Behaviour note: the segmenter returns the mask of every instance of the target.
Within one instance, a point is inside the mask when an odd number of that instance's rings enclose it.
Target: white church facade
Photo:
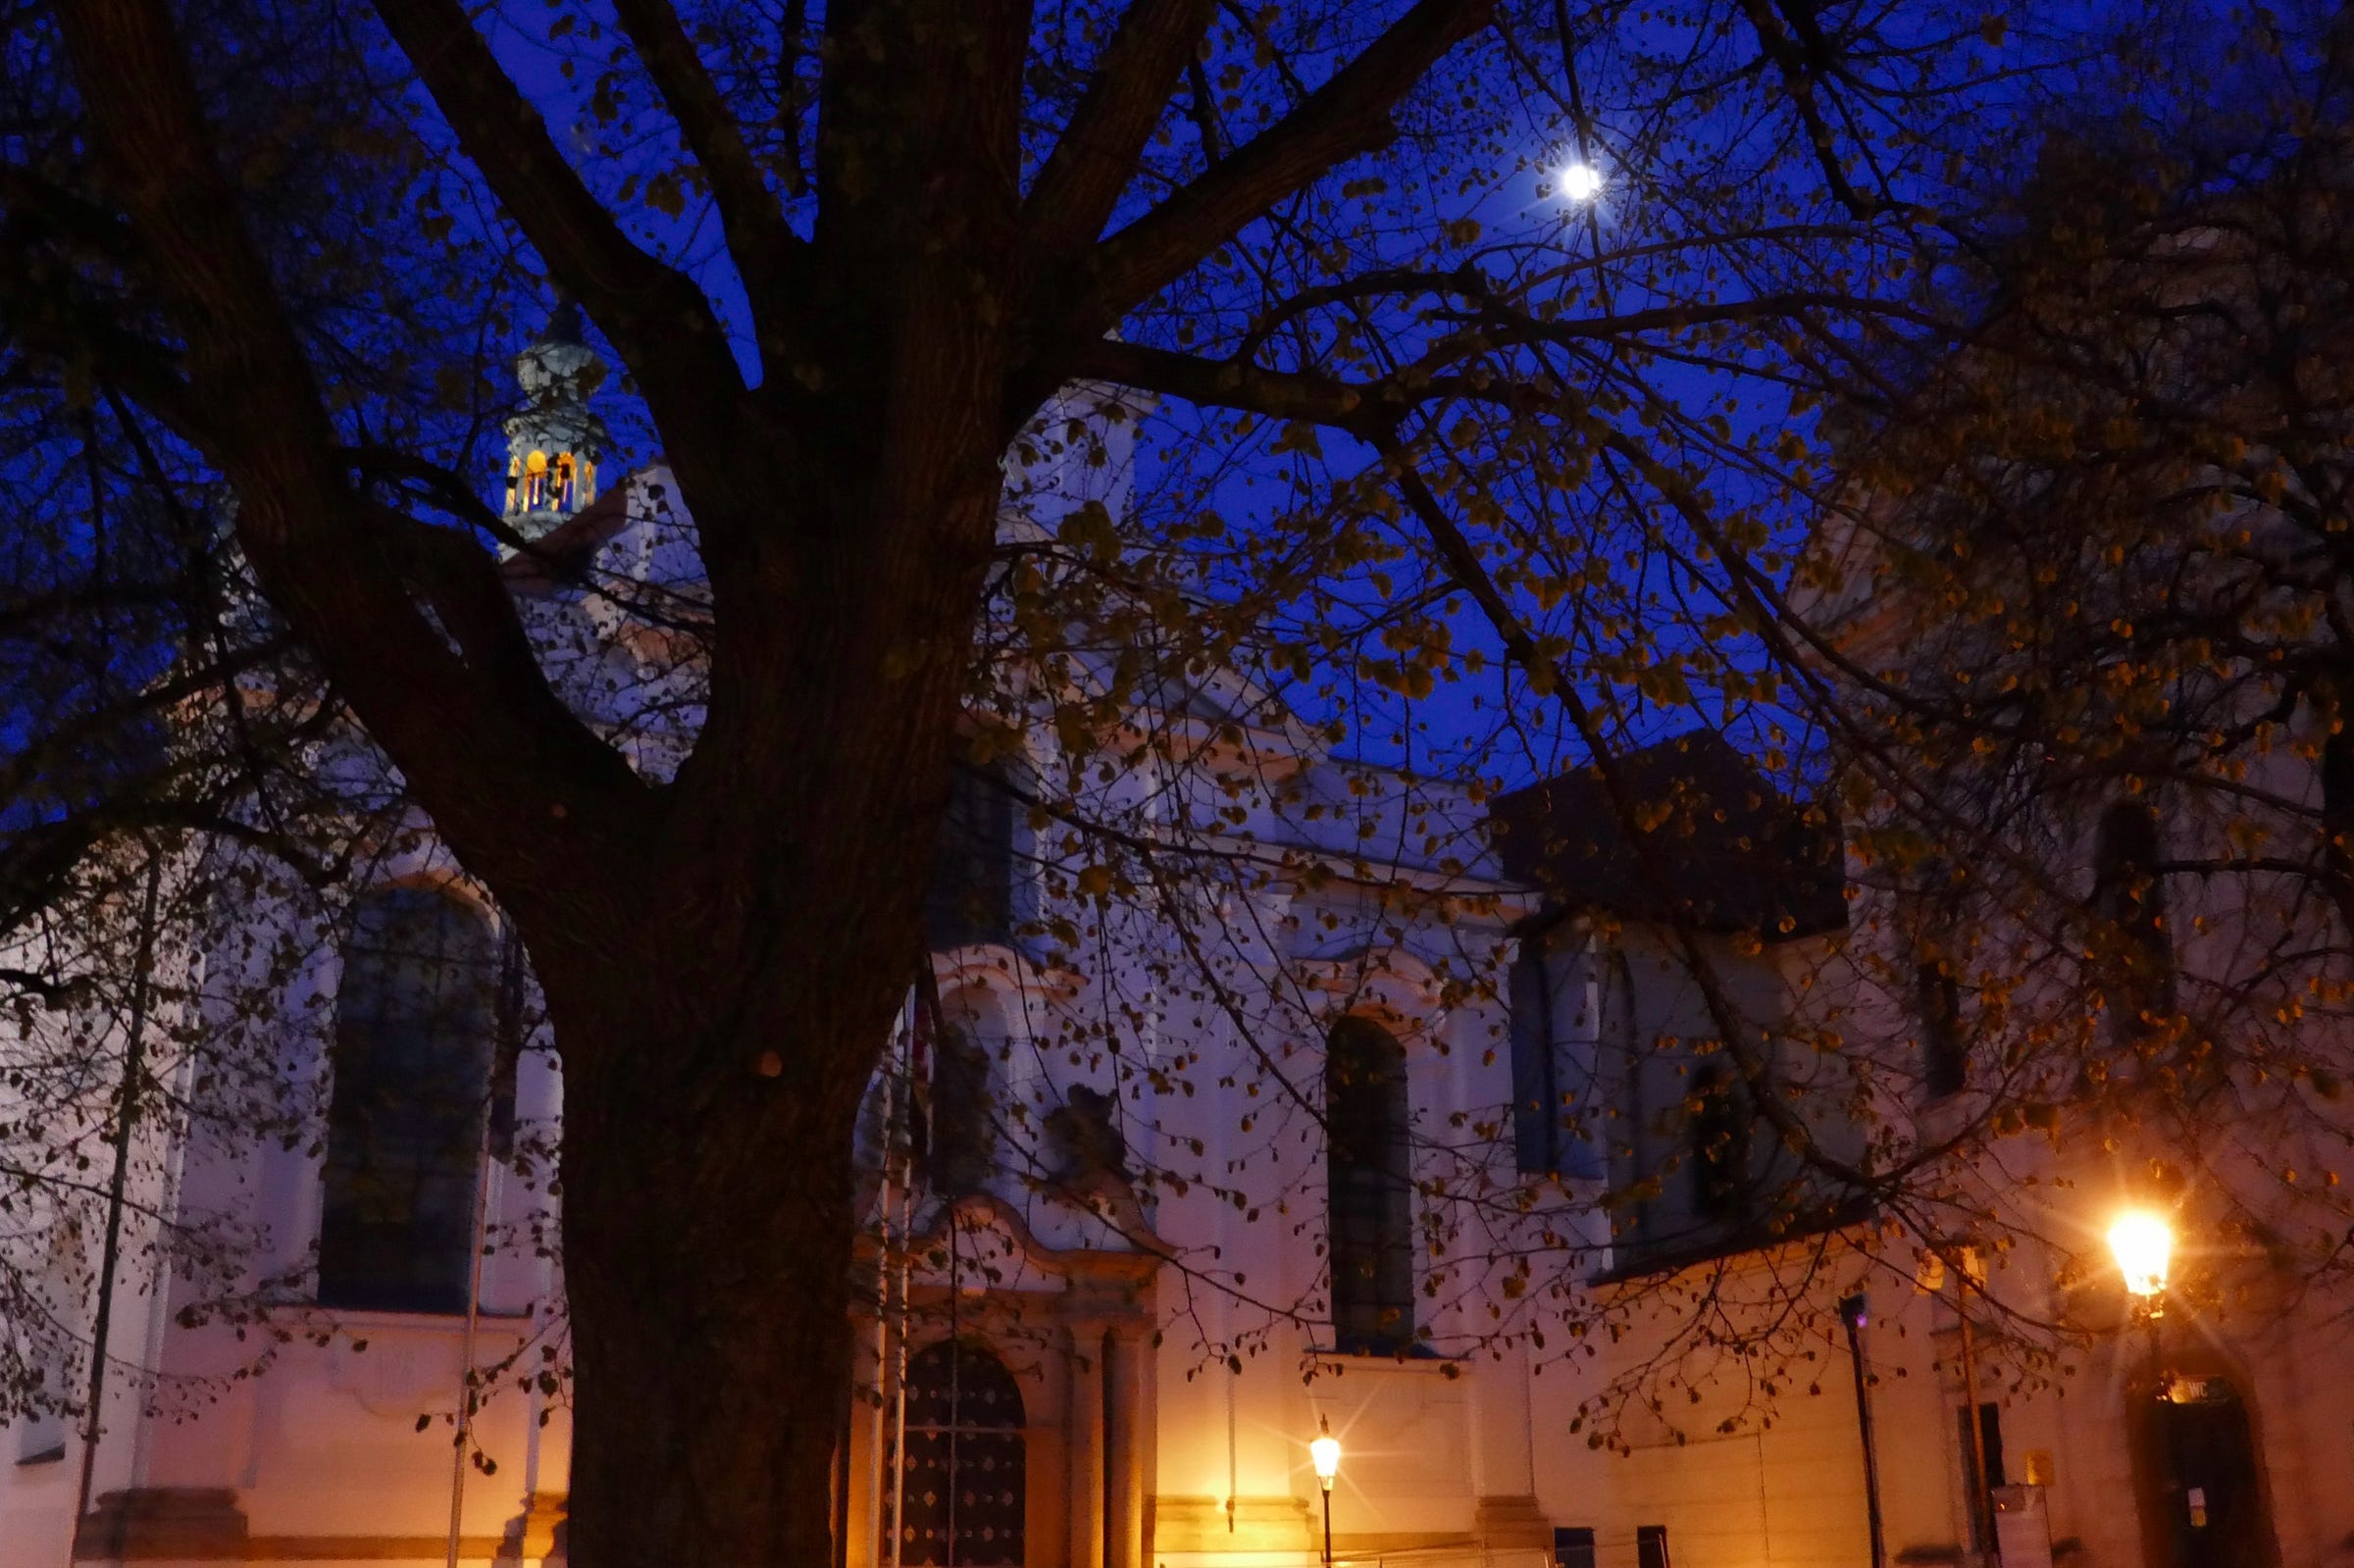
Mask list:
[[[2292,1568],[2354,1561],[2354,1356],[2327,1313],[2306,1312],[2247,1342],[2185,1347],[2184,1375],[2236,1383],[2246,1431],[2214,1439],[2245,1543],[2215,1546],[2147,1499],[2125,1380],[2094,1365],[2065,1393],[2005,1387],[1998,1344],[1964,1347],[1950,1287],[1870,1268],[1840,1239],[1872,1216],[1837,1201],[1777,1229],[1743,1204],[1781,1157],[1680,1042],[1713,1033],[1656,889],[1630,878],[1587,784],[1561,780],[1496,807],[1341,763],[1252,692],[1203,692],[1204,734],[1241,735],[1268,788],[1242,795],[1230,841],[1280,847],[1294,870],[1221,892],[1207,982],[1181,995],[1151,958],[1179,935],[1129,929],[1129,955],[1079,966],[1029,935],[1052,917],[1054,853],[1002,795],[959,794],[960,867],[865,1130],[873,1298],[857,1319],[861,1388],[844,1391],[834,1504],[841,1568],[1301,1568],[1329,1559],[1364,1568],[1852,1568],[2004,1560],[2012,1568]],[[531,1035],[528,978],[499,918],[417,822],[392,836],[354,900],[267,978],[293,1067],[314,1083],[314,1137],[186,1142],[155,1161],[137,1214],[230,1217],[253,1236],[253,1314],[206,1314],[171,1274],[124,1271],[107,1317],[110,1386],[90,1423],[20,1420],[0,1450],[0,1568],[105,1564],[561,1564],[569,1431],[547,1157],[561,1127],[561,1077]],[[691,601],[692,554],[659,463],[597,489],[604,435],[580,400],[593,358],[562,329],[526,350],[535,407],[513,427],[507,517],[522,535]],[[1784,1017],[1839,967],[1847,927],[1836,855],[1774,839],[1769,853],[1691,860],[1683,909],[1748,1017]],[[1780,1389],[1762,1422],[1741,1357],[1718,1350],[1705,1313],[1773,1314],[1795,1267],[1859,1299],[1853,1328],[1802,1329],[1815,1385]],[[509,580],[590,678],[618,660],[638,689],[670,679],[640,628],[515,557]],[[1755,797],[1738,758],[1705,739],[1642,754],[1647,787]],[[1619,1332],[1563,1343],[1559,1292],[1657,1297]],[[1118,500],[1118,461],[1030,476],[1037,505]],[[1671,1359],[1677,1405],[1617,1410],[1603,1444],[1589,1401]],[[1583,1143],[1532,1106],[1607,1103],[1621,1134]],[[1425,845],[1360,874],[1364,818],[1388,813],[1378,842]],[[1008,767],[1060,767],[1053,735],[1023,733]],[[1117,1048],[1072,1049],[1086,1019],[1120,1018]],[[229,974],[267,942],[174,959]],[[466,1420],[471,1458],[453,1441],[471,1379],[494,1387]],[[1341,1444],[1329,1491],[1310,1444]],[[491,1087],[435,1099],[431,1081]]]

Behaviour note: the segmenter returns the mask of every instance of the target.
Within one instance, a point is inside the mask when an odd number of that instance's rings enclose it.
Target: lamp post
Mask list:
[[[2174,1241],[2172,1231],[2164,1218],[2147,1210],[2129,1210],[2116,1218],[2106,1236],[2127,1291],[2137,1301],[2150,1335],[2151,1368],[2155,1394],[2162,1401],[2167,1395],[2162,1357],[2162,1330],[2165,1295]]]
[[[2173,1427],[2165,1406],[2170,1397],[2169,1381],[2164,1373],[2162,1340],[2164,1302],[2174,1239],[2171,1228],[2163,1217],[2146,1210],[2128,1210],[2115,1220],[2106,1236],[2127,1292],[2138,1304],[2149,1334],[2153,1401],[2146,1407],[2161,1467],[2162,1506],[2178,1536],[2177,1467]]]
[[[1332,1493],[1341,1456],[1341,1443],[1330,1434],[1328,1418],[1319,1418],[1320,1435],[1309,1443],[1311,1459],[1322,1495],[1323,1529],[1323,1568],[1331,1568],[1332,1559],[1331,1507]]]
[[[1860,1292],[1841,1299],[1838,1312],[1844,1326],[1853,1368],[1860,1439],[1865,1468],[1871,1568],[1884,1568],[1886,1557],[1875,1446],[1861,1332],[1868,1323],[1868,1298]]]

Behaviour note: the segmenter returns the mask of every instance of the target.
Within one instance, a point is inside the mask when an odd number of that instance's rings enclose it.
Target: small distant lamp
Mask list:
[[[2135,1210],[2119,1216],[2106,1236],[2119,1266],[2126,1291],[2151,1303],[2151,1311],[2158,1311],[2157,1301],[2166,1290],[2174,1238],[2165,1220],[2147,1211]]]
[[[1320,1418],[1320,1433],[1309,1444],[1311,1460],[1323,1497],[1323,1564],[1329,1568],[1332,1562],[1331,1496],[1341,1458],[1341,1442],[1330,1434],[1328,1418]]]

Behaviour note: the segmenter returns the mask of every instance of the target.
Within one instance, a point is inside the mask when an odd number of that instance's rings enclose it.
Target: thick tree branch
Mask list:
[[[1422,0],[1290,114],[1155,208],[1097,246],[1085,264],[1084,303],[1074,312],[1045,312],[1043,320],[1065,314],[1074,336],[1098,337],[1131,310],[1183,274],[1288,194],[1316,178],[1340,161],[1381,145],[1390,132],[1390,111],[1453,46],[1487,22],[1495,0]],[[1042,287],[1067,286],[1067,279],[1041,278]]]
[[[1819,79],[1836,72],[1836,61],[1818,28],[1809,17],[1803,37],[1795,37],[1769,0],[1741,0],[1741,7],[1761,44],[1782,77],[1826,184],[1845,209],[1858,219],[1869,219],[1887,206],[1879,197],[1858,189],[1844,169],[1834,135],[1815,92]]]
[[[625,842],[647,792],[624,761],[561,707],[540,673],[504,657],[505,640],[523,635],[487,554],[448,535],[471,559],[437,562],[435,600],[457,606],[460,582],[472,577],[465,632],[485,658],[476,670],[405,592],[385,531],[355,527],[360,510],[313,374],[219,164],[174,23],[162,0],[67,0],[58,14],[102,163],[185,333],[190,393],[214,408],[218,454],[239,496],[238,534],[269,596],[322,662],[451,842],[479,868],[527,870],[508,889],[536,891],[528,867],[545,867],[548,897],[562,896],[551,863],[588,858],[583,831]],[[479,620],[494,613],[508,624],[501,632]]]
[[[742,393],[742,379],[710,302],[690,278],[638,247],[565,159],[540,115],[504,72],[459,0],[377,0],[377,10],[432,94],[465,150],[560,283],[575,295],[602,328],[638,379],[658,422],[666,430],[710,430],[720,439],[733,425],[732,398]]]
[[[1087,90],[1035,181],[1023,211],[1024,242],[1039,272],[1059,272],[1073,254],[1097,240],[1136,172],[1137,161],[1215,13],[1216,0],[1134,0],[1101,56]]]
[[[1475,379],[1438,373],[1445,362],[1419,362],[1403,373],[1369,381],[1350,381],[1313,373],[1275,371],[1105,338],[1084,348],[1074,359],[1069,373],[1077,379],[1102,381],[1178,398],[1201,407],[1228,409],[1273,419],[1306,421],[1360,435],[1387,428],[1404,414],[1424,403],[1449,398],[1463,398],[1515,411],[1561,405],[1561,395],[1510,378]]]
[[[744,279],[765,360],[790,364],[798,359],[796,312],[805,297],[806,246],[791,228],[742,137],[741,130],[669,0],[616,0],[616,13],[680,127],[684,139],[708,177],[732,254]]]
[[[190,396],[175,350],[125,328],[120,301],[89,297],[75,269],[58,265],[60,256],[86,256],[121,274],[136,276],[141,265],[134,234],[113,215],[21,168],[0,169],[0,284],[12,305],[10,329],[26,348],[64,364],[88,364],[100,379],[122,389],[192,442],[204,446],[203,406]]]

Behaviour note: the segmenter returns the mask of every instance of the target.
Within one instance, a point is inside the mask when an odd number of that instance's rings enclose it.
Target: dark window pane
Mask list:
[[[442,1312],[463,1312],[470,1274],[481,1142],[493,1058],[493,958],[488,926],[470,905],[429,888],[397,887],[367,895],[355,907],[338,992],[319,1264],[319,1301],[328,1306]]]
[[[1329,1037],[1325,1081],[1328,1186],[1328,1246],[1336,1348],[1356,1352],[1397,1353],[1411,1347],[1414,1336],[1412,1192],[1410,1170],[1410,1109],[1403,1047],[1383,1029],[1368,1020],[1349,1017],[1336,1026]]]
[[[893,1474],[884,1500],[886,1531],[898,1536],[898,1560],[907,1568],[1013,1568],[1024,1561],[1026,1502],[1025,1415],[1018,1385],[998,1358],[979,1345],[945,1340],[910,1357],[905,1380],[906,1444],[903,1471],[895,1452],[890,1457]],[[903,1501],[895,1517],[895,1494]]]
[[[2321,766],[2323,828],[2341,868],[2354,853],[2354,712],[2337,715],[2339,726],[2325,740]]]
[[[1967,1083],[1967,1049],[1958,985],[1944,962],[1930,960],[1919,965],[1916,973],[1917,1000],[1920,1018],[1924,1091],[1931,1098],[1958,1093]]]
[[[1595,1530],[1589,1527],[1555,1528],[1554,1535],[1554,1568],[1597,1568]]]
[[[1561,1108],[1558,1067],[1552,1036],[1550,994],[1542,947],[1530,947],[1515,960],[1510,971],[1509,1021],[1513,1098],[1513,1126],[1516,1169],[1523,1174],[1552,1174],[1561,1168]]]
[[[977,769],[959,764],[953,776],[950,798],[925,904],[925,935],[935,950],[984,942],[1006,943],[1012,938],[1012,856],[1013,799],[999,769]]]
[[[2110,807],[2101,820],[2097,835],[2094,911],[2109,927],[2105,938],[2111,946],[2111,1016],[2119,1033],[2130,1037],[2175,1010],[2174,966],[2158,821],[2150,807],[2138,801],[2122,801]]]
[[[1747,1099],[1736,1075],[1720,1066],[1706,1070],[1696,1089],[1698,1108],[1691,1113],[1688,1125],[1695,1212],[1707,1219],[1736,1219],[1746,1211],[1750,1194],[1751,1121]]]
[[[1645,1525],[1637,1528],[1637,1556],[1638,1568],[1670,1568],[1666,1527],[1663,1525]]]
[[[988,1182],[995,1160],[997,1141],[989,1048],[955,1026],[942,1028],[933,1056],[930,1098],[930,1138],[926,1173],[935,1191],[959,1195],[980,1190]]]

